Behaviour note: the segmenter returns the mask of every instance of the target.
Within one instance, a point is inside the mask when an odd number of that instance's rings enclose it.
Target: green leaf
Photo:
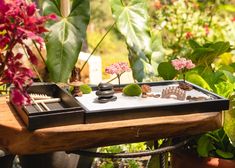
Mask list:
[[[230,4],[225,4],[227,5],[220,5],[219,8],[220,10],[224,10],[230,12],[235,12],[235,6]]]
[[[189,42],[189,44],[192,49],[196,49],[202,47],[194,40],[190,39]]]
[[[112,10],[114,18],[116,19],[116,23],[118,31],[125,37],[129,53],[128,55],[133,74],[133,76],[136,80],[140,82],[144,80],[152,77],[158,75],[157,69],[158,65],[163,59],[164,55],[163,54],[163,50],[161,38],[159,34],[155,33],[151,34],[148,25],[149,17],[148,13],[147,4],[145,0],[131,0],[128,5],[124,5],[124,3],[120,0],[110,0]]]
[[[75,65],[78,58],[79,53],[81,49],[82,43],[85,37],[87,25],[89,21],[90,16],[89,11],[89,0],[76,0],[72,1],[71,10],[69,16],[65,17],[62,17],[59,6],[60,4],[60,0],[45,0],[43,6],[44,14],[54,13],[58,15],[58,20],[50,23],[48,27],[49,31],[46,38],[47,58],[47,66],[51,80],[55,82],[67,82],[71,72]]]
[[[224,117],[224,130],[229,138],[232,145],[235,147],[235,107],[234,109],[235,105],[235,95],[231,95],[229,99],[230,99],[230,109],[226,111],[225,110]]]
[[[232,63],[229,65],[232,69],[233,67],[233,73],[235,70],[235,63]]]
[[[231,72],[224,70],[222,70],[222,71],[226,78],[226,82],[227,81],[231,83],[235,83],[235,77]]]
[[[154,74],[156,77],[158,74],[158,67],[160,63],[164,60],[164,49],[162,43],[162,39],[161,32],[156,32],[156,31],[151,33],[151,46],[152,50],[151,59],[151,64],[153,68]]]
[[[216,152],[216,154],[225,159],[230,159],[234,157],[233,153],[229,152],[226,152],[219,149],[217,149]]]
[[[186,79],[191,82],[204,88],[208,90],[212,90],[208,83],[198,74],[196,73],[187,73],[186,75]]]
[[[138,81],[140,82],[144,79],[151,78],[149,77],[154,76],[154,72],[153,68],[150,63],[149,63],[147,58],[143,52],[136,52],[134,48],[132,49],[128,48],[129,54],[129,60],[131,68],[133,73],[133,77]]]
[[[146,51],[151,51],[150,45],[151,43],[150,33],[147,24],[149,17],[147,10],[147,3],[143,0],[133,0],[126,6],[120,1],[122,0],[110,0],[113,14],[116,19],[116,21],[117,27],[121,34],[125,36],[127,44],[131,47],[133,47]]]
[[[215,148],[211,141],[209,137],[205,135],[202,135],[199,139],[197,143],[197,151],[200,156],[204,157],[208,157],[210,152],[211,151],[215,149]]]
[[[222,82],[221,82],[217,84],[215,84],[216,93],[222,96],[227,97],[232,94],[234,89],[234,85],[233,84],[226,81]]]
[[[225,42],[219,41],[220,42],[211,43],[207,43],[202,46],[204,47],[195,47],[194,44],[192,48],[195,49],[190,57],[194,62],[194,63],[203,65],[208,66],[209,66],[215,61],[215,57],[216,58],[222,54],[229,51],[230,50],[230,46],[229,42]]]
[[[158,71],[160,76],[163,77],[164,80],[172,80],[177,74],[177,72],[174,68],[171,63],[167,62],[163,62],[161,63],[160,63],[158,67]]]
[[[193,61],[200,61],[198,60],[203,59],[204,56],[213,52],[214,50],[215,49],[207,48],[196,48],[190,57]]]
[[[220,41],[222,42],[217,42],[211,45],[210,48],[213,48],[215,51],[215,57],[216,57],[228,51],[229,51],[230,47],[230,43],[228,42],[224,42]]]

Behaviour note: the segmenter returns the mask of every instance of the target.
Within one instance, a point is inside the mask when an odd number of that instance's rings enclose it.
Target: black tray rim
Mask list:
[[[72,111],[76,111],[80,113],[84,112],[84,109],[76,99],[64,89],[60,88],[57,84],[52,82],[53,83],[45,82],[35,82],[30,86],[54,86],[59,88],[59,89],[66,94],[72,99],[76,102],[78,103],[79,107],[71,107],[64,109],[59,109],[61,110],[55,109],[48,111],[39,112],[29,113],[27,109],[26,108],[27,105],[24,105],[21,107],[16,106],[15,104],[11,102],[11,103],[16,109],[21,108],[26,115],[30,117],[33,116],[41,116],[53,114],[68,113]]]
[[[146,84],[151,86],[166,85],[173,84],[177,84],[183,82],[184,82],[191,85],[193,88],[194,89],[204,93],[204,94],[217,99],[208,100],[204,101],[186,102],[179,103],[175,104],[155,105],[149,106],[135,107],[119,108],[111,109],[113,108],[108,109],[96,110],[89,110],[81,103],[77,100],[80,105],[85,111],[86,114],[88,114],[100,112],[100,113],[105,112],[109,112],[111,111],[116,112],[121,111],[146,109],[161,108],[169,107],[169,109],[172,109],[174,107],[180,107],[186,105],[190,105],[193,107],[197,106],[201,104],[205,105],[207,104],[209,105],[215,103],[221,103],[221,108],[217,110],[228,110],[229,108],[229,99],[223,97],[205,89],[199,86],[188,81],[180,80],[164,80],[166,81],[148,82],[139,82],[136,84],[142,85]],[[114,85],[114,87],[120,86],[121,87],[123,87],[129,84],[127,83],[128,84]],[[99,88],[97,86],[93,86],[91,90],[95,91]]]

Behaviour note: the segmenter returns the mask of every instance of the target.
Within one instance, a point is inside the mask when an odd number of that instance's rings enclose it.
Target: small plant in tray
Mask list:
[[[109,81],[107,82],[110,82],[117,78],[118,78],[118,85],[120,86],[121,81],[120,80],[122,74],[131,70],[126,62],[120,62],[112,64],[111,65],[105,68],[105,72],[112,75],[114,74],[117,76]]]
[[[185,81],[185,73],[189,70],[195,67],[195,64],[190,60],[188,60],[184,58],[177,58],[179,59],[175,59],[171,61],[171,63],[175,69],[176,70],[180,72],[181,74],[182,72],[184,82],[179,83],[179,88],[183,89],[184,90],[192,90],[192,86],[188,85]]]

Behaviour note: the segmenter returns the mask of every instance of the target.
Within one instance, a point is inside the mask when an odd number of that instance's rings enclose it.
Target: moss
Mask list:
[[[137,84],[128,84],[130,85],[126,85],[123,89],[123,93],[128,96],[140,96],[141,94],[141,87]]]
[[[80,91],[84,94],[89,94],[92,90],[90,86],[86,84],[84,84],[79,87]]]

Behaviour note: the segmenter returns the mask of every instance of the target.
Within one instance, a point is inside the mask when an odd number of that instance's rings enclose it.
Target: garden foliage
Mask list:
[[[163,57],[161,42],[158,35],[154,32],[150,31],[148,24],[150,18],[148,12],[147,4],[145,0],[132,0],[126,4],[120,0],[110,0],[111,5],[113,14],[116,21],[117,28],[120,33],[125,37],[125,39],[129,53],[128,57],[131,67],[133,71],[133,75],[136,80],[140,82],[148,79],[158,74],[157,69],[158,64],[162,61]]]
[[[48,27],[49,31],[46,38],[47,60],[47,68],[49,72],[50,79],[55,82],[67,82],[71,72],[77,62],[78,56],[81,50],[82,44],[86,35],[86,29],[89,22],[90,17],[89,4],[90,6],[89,0],[73,0],[71,3],[71,8],[68,16],[63,16],[62,13],[60,4],[62,0],[45,0],[43,4],[43,12],[45,15],[49,13],[54,13],[58,16],[58,20],[49,22]]]
[[[223,1],[198,1],[194,0],[188,1],[183,0],[171,1],[155,1],[154,5],[155,9],[149,10],[145,1],[139,0],[121,1],[122,0],[110,0],[113,14],[116,21],[118,31],[124,36],[127,46],[129,52],[128,56],[133,73],[133,77],[138,81],[154,79],[153,76],[160,76],[166,80],[178,79],[183,78],[182,74],[176,71],[171,64],[171,60],[178,58],[186,58],[191,60],[197,67],[186,72],[186,80],[196,84],[204,88],[214,92],[231,100],[231,107],[229,111],[225,112],[225,121],[224,128],[204,135],[198,140],[198,151],[201,156],[218,156],[224,158],[230,159],[234,158],[234,148],[230,145],[229,140],[235,145],[234,116],[234,102],[235,78],[234,73],[235,71],[233,51],[235,28],[235,20],[231,12],[235,12],[235,7]],[[208,144],[206,149],[201,145]],[[148,11],[151,11],[150,18]]]

